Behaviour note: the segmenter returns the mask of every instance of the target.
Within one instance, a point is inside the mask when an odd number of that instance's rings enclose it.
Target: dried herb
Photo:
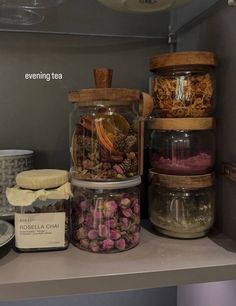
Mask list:
[[[172,117],[176,118],[181,117],[204,117],[208,116],[211,112],[213,107],[214,99],[214,83],[211,74],[203,74],[205,75],[200,75],[172,76],[174,77],[166,76],[157,76],[153,81],[153,90],[154,102],[155,106],[154,109],[155,115],[159,114],[160,116],[165,117]]]
[[[73,133],[71,151],[73,164],[72,171],[72,176],[78,179],[91,179],[98,180],[115,179],[119,180],[138,175],[138,130],[128,124],[125,118],[117,114],[107,115],[103,112],[99,112],[95,117],[89,116],[82,116]]]

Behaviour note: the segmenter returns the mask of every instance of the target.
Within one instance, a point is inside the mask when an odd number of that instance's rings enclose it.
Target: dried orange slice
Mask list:
[[[113,143],[116,136],[122,133],[123,134],[128,134],[130,127],[130,126],[127,120],[122,116],[116,113],[109,114],[105,113],[99,112],[95,121],[96,130],[100,141],[103,146],[110,151],[114,151]],[[117,155],[119,155],[119,152],[117,152]]]

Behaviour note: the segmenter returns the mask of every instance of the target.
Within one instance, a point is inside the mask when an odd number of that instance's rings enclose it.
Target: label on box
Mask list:
[[[23,214],[15,213],[15,235],[16,247],[21,248],[56,248],[65,246],[65,212],[59,212],[55,213],[41,213]]]

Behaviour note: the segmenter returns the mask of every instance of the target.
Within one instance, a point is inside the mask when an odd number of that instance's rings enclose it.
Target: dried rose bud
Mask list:
[[[137,226],[136,225],[132,225],[129,229],[130,233],[133,233],[137,232]]]
[[[106,201],[103,206],[103,211],[105,216],[110,218],[113,217],[116,211],[118,206],[116,202],[114,201]]]
[[[122,175],[123,173],[124,175],[124,169],[120,166],[118,165],[114,165],[113,168],[117,173]]]
[[[84,216],[80,216],[77,220],[79,221],[77,222],[80,226],[83,222],[84,224],[85,218],[84,220]]]
[[[140,233],[138,232],[134,233],[130,238],[130,242],[134,245],[138,244],[140,241]]]
[[[114,241],[110,239],[107,239],[103,241],[103,250],[111,250],[114,246]]]
[[[126,246],[126,243],[124,239],[121,239],[115,242],[115,247],[120,250],[125,250]]]
[[[121,228],[121,229],[126,230],[129,226],[129,219],[125,218],[120,218],[119,220]]]
[[[109,228],[114,229],[117,227],[117,220],[114,218],[108,220],[107,219],[106,224]]]
[[[125,217],[130,218],[133,214],[132,209],[128,208],[129,209],[122,209],[122,213]]]
[[[80,209],[84,212],[85,211],[88,209],[88,203],[85,199],[83,202],[82,200],[79,204]]]
[[[78,240],[82,239],[87,238],[88,233],[87,229],[86,229],[82,227],[78,229],[76,233],[76,239]]]
[[[133,215],[133,219],[132,217],[134,224],[139,225],[141,223],[140,216],[138,215]]]
[[[121,233],[120,235],[119,231],[115,230],[111,230],[110,235],[110,239],[115,240],[117,240],[121,238]]]
[[[137,203],[136,203],[133,208],[133,212],[136,214],[139,214],[140,212],[140,205]]]
[[[92,211],[93,217],[95,220],[101,220],[103,217],[103,215],[101,211],[92,210],[94,211]]]
[[[89,246],[89,240],[87,239],[81,239],[79,242],[80,246],[83,248],[87,249]]]
[[[98,234],[96,230],[90,230],[88,233],[88,237],[90,240],[94,240],[98,238]]]
[[[84,220],[84,226],[88,227],[86,228],[91,228],[93,224],[93,219],[92,215],[88,214],[87,214]]]
[[[127,158],[132,160],[136,158],[136,154],[133,152],[129,152],[131,153],[127,153],[126,156]]]
[[[106,238],[108,236],[109,232],[109,231],[106,225],[102,224],[99,224],[98,227],[98,233],[100,237]]]
[[[131,204],[131,202],[129,198],[122,198],[120,204],[123,208],[129,208]]]
[[[99,252],[100,248],[99,245],[96,240],[91,242],[90,241],[89,248],[90,248],[92,252]]]

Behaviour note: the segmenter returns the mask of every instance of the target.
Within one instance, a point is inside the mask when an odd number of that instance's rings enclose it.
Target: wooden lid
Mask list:
[[[99,68],[94,70],[94,76],[95,80],[96,88],[90,89],[84,89],[76,91],[70,91],[68,97],[70,102],[75,103],[79,103],[85,105],[91,105],[91,102],[102,101],[109,101],[120,102],[125,103],[135,101],[139,101],[141,97],[141,93],[139,90],[122,88],[110,88],[112,83],[112,76],[113,70],[106,68]]]
[[[204,175],[186,176],[180,176],[161,174],[157,173],[150,169],[149,174],[149,179],[153,184],[164,187],[171,188],[191,190],[193,189],[206,188],[214,185],[215,183],[215,173],[212,173]]]
[[[189,52],[185,52],[167,53],[155,56],[150,59],[150,70],[153,71],[160,69],[165,69],[177,67],[182,66],[180,67],[195,66],[206,66],[215,67],[217,64],[216,55],[212,52],[193,51]]]
[[[149,129],[160,130],[204,130],[213,129],[215,126],[215,122],[214,118],[210,117],[206,117],[208,118],[159,118],[151,119],[148,123],[148,127]]]

